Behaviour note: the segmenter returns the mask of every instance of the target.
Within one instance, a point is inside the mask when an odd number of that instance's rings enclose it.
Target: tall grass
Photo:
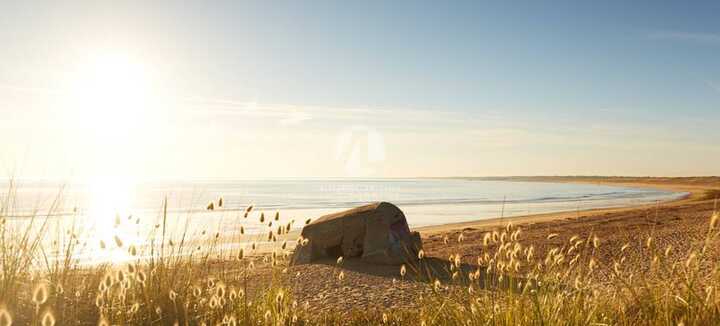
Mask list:
[[[251,215],[252,206],[234,218],[236,227],[232,238],[223,238],[219,232],[203,232],[201,239],[189,236],[187,227],[178,235],[168,231],[168,205],[165,199],[155,228],[145,230],[144,243],[126,243],[117,234],[113,242],[82,243],[80,216],[65,217],[66,223],[55,223],[51,213],[61,205],[53,204],[49,212],[35,212],[18,223],[14,219],[15,189],[12,184],[3,198],[0,210],[0,325],[219,325],[366,324],[440,325],[712,325],[720,323],[720,267],[718,256],[720,229],[718,211],[711,215],[700,241],[687,240],[685,253],[671,247],[660,247],[652,236],[618,247],[610,257],[598,255],[604,241],[593,233],[583,237],[548,233],[548,239],[565,239],[562,244],[539,254],[532,243],[522,242],[522,228],[511,225],[485,234],[481,252],[459,252],[440,261],[423,253],[398,268],[400,282],[421,282],[431,289],[431,295],[418,296],[412,308],[372,312],[357,310],[349,312],[311,313],[305,303],[294,301],[292,284],[287,282],[289,246],[282,238],[292,225],[277,225],[279,218]],[[131,260],[88,265],[82,264],[77,254],[81,252],[101,252],[110,248],[126,250]],[[268,224],[268,232],[261,235],[244,235],[244,222],[257,217]],[[343,257],[337,260],[334,277],[327,280],[341,286],[345,277]],[[223,204],[220,199],[206,208],[222,215]],[[270,250],[258,251],[255,244],[262,241],[272,244]],[[230,249],[222,244],[228,240],[248,245]],[[476,264],[463,263],[461,256],[476,256]],[[443,241],[466,241],[462,233],[455,239]],[[307,245],[310,239],[298,239],[298,245]],[[115,223],[129,223],[118,219]]]
[[[61,224],[56,213],[60,204],[53,204],[45,215],[35,212],[30,215],[15,213],[16,190],[12,181],[0,208],[0,325],[44,325],[67,324],[106,325],[187,324],[254,324],[268,322],[283,323],[297,319],[297,303],[293,304],[285,290],[276,285],[289,252],[286,243],[278,240],[279,233],[286,233],[291,226],[276,227],[268,233],[273,249],[263,254],[253,252],[261,236],[242,235],[240,231],[232,240],[253,243],[246,248],[227,249],[219,232],[202,232],[202,238],[189,239],[187,224],[181,234],[171,234],[168,229],[168,213],[167,200],[163,201],[161,213],[155,227],[145,231],[145,243],[126,243],[120,234],[115,234],[112,241],[88,242],[77,226],[83,217],[65,216]],[[101,260],[94,264],[80,261],[83,253],[99,256],[111,250],[126,250],[131,259],[117,262]],[[267,286],[248,285],[248,277],[256,268],[267,275]],[[251,208],[247,208],[243,217],[237,217],[237,230],[241,230]],[[116,217],[115,224],[131,223]],[[220,198],[212,209],[222,205]],[[61,202],[61,193],[55,201]]]

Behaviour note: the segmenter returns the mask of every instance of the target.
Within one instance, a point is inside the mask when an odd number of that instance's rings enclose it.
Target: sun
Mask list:
[[[89,51],[70,68],[65,73],[65,92],[64,101],[59,107],[60,123],[75,146],[72,150],[86,167],[82,174],[102,177],[142,173],[144,164],[141,160],[154,150],[152,143],[163,132],[166,125],[167,115],[161,113],[164,108],[171,107],[161,100],[158,76],[152,72],[158,70],[144,57],[129,51]]]
[[[71,83],[72,108],[74,112],[75,122],[90,130],[97,136],[111,139],[118,136],[118,131],[136,129],[143,121],[143,115],[152,105],[151,88],[152,84],[146,68],[141,61],[129,55],[119,52],[118,53],[100,54],[90,57],[79,66]]]
[[[124,223],[133,212],[137,178],[141,171],[145,144],[153,135],[147,114],[158,104],[153,101],[152,82],[147,66],[140,59],[119,51],[109,53],[88,55],[74,70],[69,80],[69,102],[63,113],[67,117],[71,132],[80,135],[82,149],[80,157],[88,168],[81,173],[85,178],[87,196],[84,211],[93,230],[90,241],[96,245],[102,241],[107,247],[94,253],[100,257],[114,261],[127,259],[127,245],[138,241],[128,224],[117,225],[116,221],[119,217]],[[125,246],[118,246],[115,239],[121,239]]]

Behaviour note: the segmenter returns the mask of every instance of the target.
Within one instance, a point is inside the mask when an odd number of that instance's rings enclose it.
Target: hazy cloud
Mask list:
[[[649,35],[649,38],[655,40],[667,40],[674,41],[691,42],[704,44],[709,45],[720,45],[720,34],[716,33],[706,33],[684,32],[670,32],[667,31],[663,32],[656,32]]]

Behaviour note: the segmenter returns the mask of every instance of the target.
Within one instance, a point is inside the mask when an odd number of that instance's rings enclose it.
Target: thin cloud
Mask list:
[[[457,112],[450,110],[407,108],[327,106],[307,105],[293,105],[227,98],[212,98],[195,95],[179,96],[164,96],[160,94],[158,103],[162,106],[172,107],[180,120],[195,120],[199,123],[209,120],[221,121],[227,125],[232,125],[236,122],[251,119],[274,121],[281,126],[292,126],[309,125],[313,128],[364,125],[395,131],[424,133],[435,132],[445,132],[449,130],[484,129],[500,128],[537,129],[539,122],[534,119],[509,116],[501,111],[484,109],[473,112]],[[27,92],[42,96],[60,96],[69,95],[69,91],[17,86],[0,83],[0,90],[4,89],[13,92]],[[48,108],[38,107],[37,112],[47,112]]]
[[[465,129],[470,128],[483,128],[489,126],[495,127],[499,125],[506,126],[519,124],[516,117],[511,124],[506,116],[500,115],[485,110],[480,112],[457,112],[445,110],[416,109],[412,108],[400,108],[390,109],[378,107],[373,108],[365,107],[329,107],[309,105],[289,105],[266,103],[255,103],[254,109],[248,109],[246,105],[212,105],[208,104],[194,105],[188,108],[189,112],[198,117],[223,116],[227,122],[233,119],[257,118],[274,120],[282,126],[293,126],[311,123],[314,128],[323,127],[334,127],[357,125],[365,125],[386,130],[428,132]]]
[[[682,42],[691,42],[709,45],[720,45],[720,34],[716,33],[706,33],[684,32],[657,32],[649,35],[649,38],[655,40],[681,41]]]

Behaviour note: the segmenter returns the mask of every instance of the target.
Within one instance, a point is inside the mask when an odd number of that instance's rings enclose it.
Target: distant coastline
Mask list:
[[[604,185],[658,189],[662,190],[688,193],[680,198],[659,203],[663,207],[675,207],[695,203],[714,201],[720,198],[720,177],[716,176],[700,177],[630,177],[608,176],[510,176],[506,177],[450,177],[457,179],[485,181],[504,181],[566,183]],[[623,207],[605,208],[554,212],[502,218],[485,219],[474,221],[423,227],[417,229],[425,235],[448,232],[455,229],[502,226],[510,221],[514,223],[534,223],[545,222],[581,216],[586,217],[596,216],[605,214],[626,212],[641,209],[654,208],[657,204],[646,204],[642,205],[631,205]]]

